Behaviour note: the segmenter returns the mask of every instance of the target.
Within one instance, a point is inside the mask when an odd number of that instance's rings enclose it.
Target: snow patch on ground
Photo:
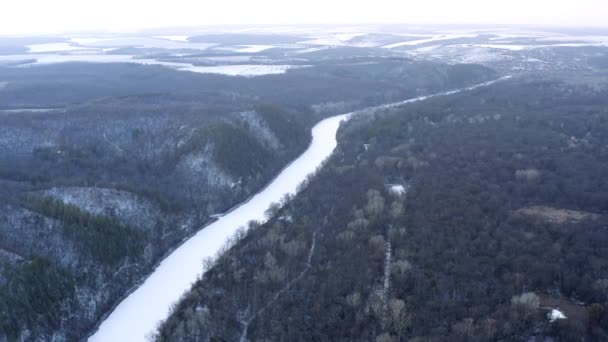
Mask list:
[[[218,44],[210,43],[194,43],[149,37],[117,37],[113,38],[87,37],[82,37],[78,38],[71,38],[71,41],[77,43],[82,46],[91,47],[128,47],[151,48],[174,49],[186,49],[205,50]]]
[[[440,45],[433,45],[431,46],[423,47],[415,49],[416,52],[428,52],[440,47]]]
[[[236,49],[235,51],[241,53],[256,53],[264,51],[275,47],[276,46],[270,45],[243,45],[243,47],[241,48]]]
[[[50,108],[23,108],[21,109],[10,109],[0,110],[0,113],[32,113],[51,112],[62,111],[62,109]]]
[[[513,212],[515,216],[541,219],[549,223],[558,224],[562,224],[570,222],[573,223],[577,223],[583,220],[596,220],[602,217],[601,215],[588,212],[564,209],[557,208],[546,206],[531,206],[518,209]]]
[[[328,36],[330,37],[323,37],[304,41],[299,43],[299,44],[304,45],[314,45],[333,46],[344,46],[345,44],[343,41],[338,38],[333,36]]]
[[[383,48],[391,49],[404,46],[412,46],[439,41],[454,39],[461,38],[474,38],[478,36],[478,34],[446,34],[444,35],[440,35],[427,39],[423,39],[407,41],[388,45],[383,46]]]
[[[127,55],[116,55],[94,54],[46,54],[26,55],[12,55],[0,56],[0,62],[13,62],[29,60],[35,60],[34,62],[22,65],[24,66],[28,66],[40,64],[49,64],[71,62],[111,63],[123,63],[127,62],[132,63],[150,64],[154,60],[137,59],[133,59],[133,56]],[[158,64],[162,64],[162,62],[157,62]]]
[[[189,36],[153,36],[152,38],[162,39],[180,42],[188,42]]]
[[[294,54],[300,54],[313,52],[326,50],[330,48],[329,46],[323,46],[321,47],[316,47],[308,48],[300,50],[295,51]]]
[[[212,188],[222,188],[226,189],[232,187],[236,180],[221,169],[214,161],[212,155],[212,146],[207,146],[204,151],[189,154],[182,159],[178,164],[176,168],[177,172],[182,173],[181,177],[195,179],[198,190],[200,190],[211,187]]]
[[[504,44],[472,44],[460,45],[466,47],[478,47],[492,49],[498,49],[514,51],[518,51],[534,49],[542,48],[563,47],[574,47],[597,46],[608,46],[608,42],[604,43],[567,43],[555,44],[533,45],[526,45]]]
[[[360,32],[354,33],[344,33],[336,34],[335,37],[340,40],[343,41],[349,41],[353,39],[354,38],[362,36],[367,35],[367,33]]]
[[[552,309],[547,315],[547,319],[552,323],[557,322],[555,321],[559,320],[567,319],[563,312],[562,312],[558,309]]]
[[[546,41],[553,42],[565,41],[567,42],[582,41],[596,43],[608,43],[608,36],[550,36],[536,39],[536,41],[543,42],[548,42]]]
[[[529,45],[521,45],[501,44],[471,44],[467,45],[463,45],[463,46],[468,47],[478,47],[494,49],[501,49],[513,51],[518,51],[526,49],[530,47]]]
[[[339,32],[341,33],[326,34],[316,35],[312,37],[308,40],[297,43],[300,45],[311,45],[334,46],[338,46],[353,45],[348,43],[351,40],[357,37],[367,35],[367,33],[357,32]]]
[[[308,67],[307,65],[250,65],[244,64],[242,65],[210,66],[206,66],[202,67],[198,66],[188,66],[180,68],[180,70],[202,73],[207,73],[222,74],[232,76],[256,76],[276,74],[284,74],[288,69]]]
[[[512,57],[503,53],[497,53],[497,50],[494,50],[477,46],[467,46],[460,44],[459,45],[437,46],[433,49],[429,51],[425,51],[420,49],[412,50],[409,53],[421,54],[425,57],[430,58],[447,59],[453,62],[464,63],[480,63],[507,59]]]
[[[77,51],[84,50],[94,51],[98,49],[78,46],[73,45],[69,43],[48,43],[44,44],[35,44],[25,46],[29,49],[28,53],[36,53],[57,52]]]
[[[406,194],[408,189],[408,187],[407,185],[399,184],[389,184],[389,193],[395,196],[402,196]]]
[[[69,39],[71,42],[82,45],[91,44],[108,39],[109,38],[93,37],[73,37]]]
[[[565,43],[561,44],[545,45],[540,45],[537,47],[584,47],[589,46],[604,47],[608,46],[608,42],[603,42],[601,43]]]
[[[285,73],[288,69],[297,68],[308,67],[308,65],[256,65],[250,64],[218,66],[197,66],[187,63],[167,62],[150,59],[141,59],[128,55],[114,55],[94,54],[72,55],[64,55],[44,54],[42,55],[16,55],[0,56],[0,62],[6,62],[29,61],[34,59],[35,61],[20,65],[17,67],[28,67],[34,65],[39,65],[60,63],[73,62],[104,63],[134,63],[146,65],[160,65],[178,70],[200,73],[211,73],[228,75],[233,76],[256,76],[272,74],[280,74]]]
[[[252,55],[237,55],[235,56],[224,56],[204,57],[203,60],[205,60],[219,62],[248,62],[252,59]]]
[[[250,131],[257,137],[267,146],[274,150],[279,149],[281,145],[279,140],[274,133],[268,126],[265,121],[261,118],[257,112],[253,111],[247,111],[239,113],[239,119],[246,123]]]
[[[155,220],[161,210],[150,201],[146,199],[129,192],[112,189],[83,187],[67,187],[65,188],[54,188],[44,191],[43,195],[52,197],[61,201],[67,204],[73,205],[94,215],[98,215],[114,217],[118,218],[123,223],[145,229],[150,229],[154,226]]]

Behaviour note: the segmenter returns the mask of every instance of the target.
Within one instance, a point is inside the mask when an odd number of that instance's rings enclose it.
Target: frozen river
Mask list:
[[[201,275],[203,268],[203,260],[209,257],[214,257],[226,242],[241,227],[245,227],[250,220],[265,221],[265,212],[272,203],[279,202],[285,194],[294,194],[298,186],[329,157],[337,145],[336,134],[341,122],[348,119],[352,113],[332,117],[319,122],[312,130],[312,141],[308,149],[279,174],[269,185],[253,197],[213,223],[203,229],[179,247],[165,259],[158,266],[139,288],[126,297],[102,323],[97,331],[90,337],[88,341],[119,342],[131,342],[144,341],[168,315],[170,309]],[[493,81],[467,88],[375,107],[365,110],[384,109],[437,96],[450,94],[492,84],[497,81]]]
[[[265,188],[251,199],[203,229],[178,248],[164,260],[160,264],[139,288],[122,301],[101,325],[96,333],[88,341],[146,341],[145,337],[163,320],[168,316],[169,308],[187,291],[200,275],[203,269],[203,259],[214,256],[239,227],[246,226],[250,220],[265,221],[265,212],[273,202],[279,202],[286,193],[294,194],[298,185],[305,180],[308,175],[314,172],[336,147],[336,133],[341,121],[349,117],[349,113],[321,121],[312,129],[312,142],[308,149],[285,169]]]

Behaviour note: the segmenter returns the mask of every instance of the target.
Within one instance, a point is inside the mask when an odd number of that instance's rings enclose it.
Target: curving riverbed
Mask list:
[[[96,332],[90,337],[88,341],[119,342],[127,342],[146,341],[146,337],[154,331],[160,322],[168,317],[169,310],[200,276],[203,269],[202,261],[206,258],[215,256],[228,239],[241,227],[246,226],[250,220],[265,221],[265,212],[272,203],[278,202],[287,194],[294,194],[298,186],[329,157],[337,145],[336,134],[341,122],[348,119],[353,113],[348,113],[323,120],[312,128],[312,141],[307,150],[286,168],[265,188],[249,200],[200,231],[164,259],[140,287],[125,298],[101,324]],[[388,108],[433,97],[474,89],[494,83],[505,78],[458,90],[413,99],[367,109],[372,110]]]

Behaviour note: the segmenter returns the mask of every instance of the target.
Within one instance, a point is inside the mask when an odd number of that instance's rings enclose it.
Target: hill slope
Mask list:
[[[392,112],[357,116],[342,129],[337,152],[325,168],[310,181],[307,188],[274,214],[269,222],[241,237],[227,253],[221,256],[176,308],[155,337],[159,341],[258,340],[375,341],[490,341],[495,340],[526,341],[553,337],[560,341],[603,340],[608,336],[608,294],[606,290],[608,265],[607,214],[608,131],[607,86],[591,88],[552,80],[517,78],[491,87],[408,105]]]
[[[210,221],[213,214],[221,213],[256,192],[306,147],[310,140],[310,129],[317,120],[336,112],[403,97],[459,87],[496,77],[492,70],[475,65],[457,66],[401,61],[380,61],[370,67],[359,65],[338,65],[272,77],[248,78],[199,75],[160,68],[129,65],[63,64],[26,68],[0,68],[0,78],[9,83],[0,93],[3,106],[15,108],[61,107],[55,111],[0,112],[0,310],[0,340],[75,340],[83,337],[120,298],[154,267],[162,256]],[[463,69],[469,70],[469,77],[460,77]]]

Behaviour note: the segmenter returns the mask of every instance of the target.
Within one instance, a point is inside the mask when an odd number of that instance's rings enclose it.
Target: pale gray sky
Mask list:
[[[363,23],[466,24],[524,24],[574,26],[608,26],[608,0],[372,0],[366,1],[352,0],[138,0],[2,0],[0,7],[0,34],[55,33],[64,31],[101,30],[117,31],[156,27],[220,25],[225,24],[316,24],[320,23],[349,24]]]

